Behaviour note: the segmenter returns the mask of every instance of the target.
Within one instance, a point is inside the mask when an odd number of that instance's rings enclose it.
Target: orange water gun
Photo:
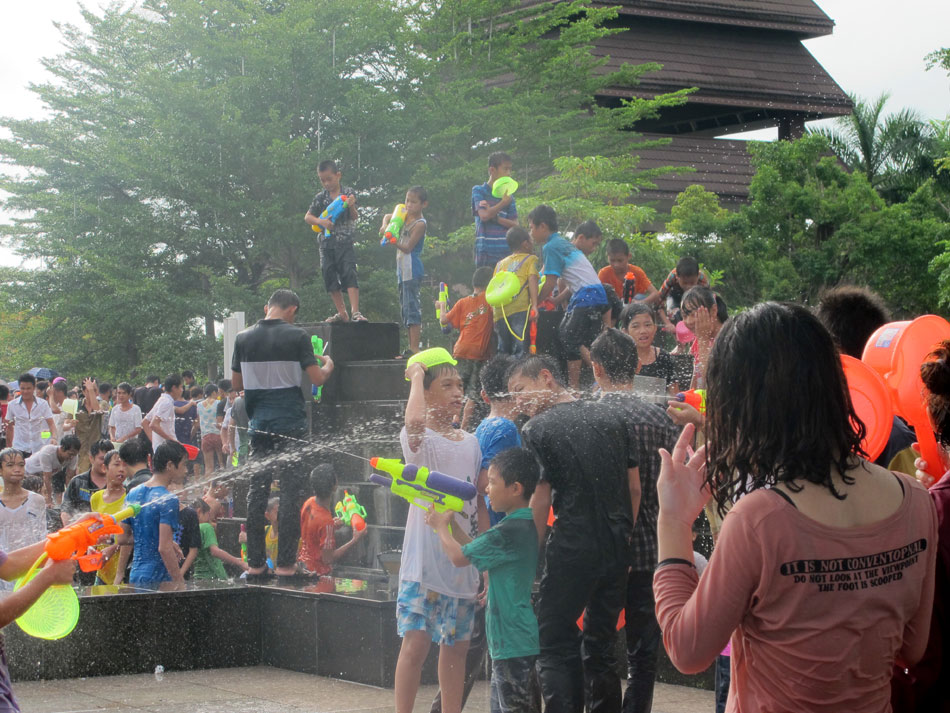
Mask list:
[[[531,321],[529,331],[530,338],[529,353],[533,355],[537,354],[537,347],[536,343],[537,337],[537,312],[533,309],[528,317],[535,317]]]
[[[136,516],[141,509],[141,505],[131,504],[113,515],[102,513],[101,520],[88,518],[76,522],[48,535],[44,551],[37,563],[47,558],[53,561],[59,561],[70,559],[77,561],[82,571],[91,572],[100,569],[104,562],[103,553],[99,551],[88,553],[89,548],[98,544],[101,537],[116,534],[122,534],[124,528],[118,523],[127,518]]]
[[[706,391],[702,389],[695,389],[687,391],[676,393],[675,400],[686,403],[694,408],[701,413],[704,414],[706,410]]]

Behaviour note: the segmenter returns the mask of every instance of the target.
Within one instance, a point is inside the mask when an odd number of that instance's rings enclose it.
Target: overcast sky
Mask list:
[[[924,57],[928,52],[950,43],[950,3],[946,0],[906,0],[900,3],[882,0],[819,0],[819,5],[836,23],[834,35],[806,41],[805,45],[844,90],[866,98],[877,97],[883,90],[891,93],[890,110],[913,107],[926,118],[943,118],[950,114],[950,79],[940,70],[924,71]],[[27,87],[30,82],[41,83],[47,78],[39,59],[59,54],[63,48],[53,22],[81,23],[79,4],[73,0],[41,0],[23,3],[6,0],[0,9],[0,114],[22,118],[43,116],[43,108]],[[0,264],[17,264],[17,258],[0,246]],[[756,138],[775,138],[775,129],[752,134]],[[100,7],[97,0],[88,2],[90,8]]]

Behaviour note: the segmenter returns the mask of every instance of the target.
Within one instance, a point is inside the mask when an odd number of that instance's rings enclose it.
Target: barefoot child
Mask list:
[[[401,318],[408,331],[408,351],[402,355],[407,357],[419,351],[422,317],[420,299],[421,282],[424,275],[424,269],[421,259],[427,224],[422,212],[428,206],[427,191],[421,186],[414,186],[408,190],[405,199],[406,214],[401,232],[396,245],[396,264]],[[388,214],[384,216],[379,233],[383,234],[393,214]]]
[[[218,546],[216,534],[211,522],[211,508],[204,499],[196,499],[192,506],[197,511],[201,538],[201,548],[196,557],[194,568],[194,576],[195,580],[204,579],[211,579],[225,580],[229,577],[223,563],[230,564],[243,570],[247,570],[247,564],[239,557],[229,554]]]
[[[354,529],[352,539],[344,545],[336,548],[335,528],[339,523],[332,514],[333,500],[337,485],[337,477],[330,464],[319,464],[311,474],[310,482],[314,496],[307,500],[301,511],[301,542],[300,559],[309,571],[321,575],[329,575],[332,570],[332,565],[354,546],[367,533],[367,528],[360,531]]]
[[[475,566],[490,576],[486,621],[486,630],[492,662],[491,693],[491,713],[507,711],[541,712],[541,694],[535,668],[539,649],[538,628],[531,602],[531,594],[538,558],[539,542],[529,502],[539,478],[539,466],[529,451],[513,448],[501,452],[494,458],[488,471],[487,490],[492,510],[505,513],[505,519],[472,541],[457,524],[448,530],[454,519],[452,511],[438,513],[433,509],[427,513],[426,522],[436,530],[445,553],[455,567]]]
[[[460,713],[466,659],[474,620],[479,578],[475,567],[456,568],[442,550],[438,536],[425,524],[425,511],[410,506],[404,540],[397,605],[397,628],[403,640],[397,662],[395,680],[396,713],[411,713],[419,686],[422,667],[432,641],[439,645],[439,679],[443,713]],[[405,415],[405,425],[400,434],[404,462],[424,466],[467,482],[476,482],[481,460],[480,449],[474,436],[454,428],[452,424],[462,404],[462,382],[453,359],[442,349],[421,351],[429,366],[413,359],[406,372],[411,384]],[[485,508],[479,497],[466,504],[456,528],[472,536],[476,535],[476,510]]]

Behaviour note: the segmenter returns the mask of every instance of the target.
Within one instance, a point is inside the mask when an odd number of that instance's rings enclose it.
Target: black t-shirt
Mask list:
[[[132,401],[140,407],[143,417],[148,415],[163,392],[160,386],[144,386],[134,390]]]
[[[523,442],[534,454],[541,468],[541,479],[551,485],[553,493],[553,507],[557,520],[548,540],[549,553],[556,549],[560,558],[599,559],[610,562],[627,561],[633,525],[627,469],[639,466],[639,454],[622,414],[614,408],[599,402],[573,401],[554,406],[530,419],[523,429]]]
[[[667,352],[655,348],[655,359],[652,363],[641,365],[638,375],[640,375],[664,379],[667,387],[671,387],[674,382],[680,381],[680,374],[677,373],[677,366],[672,356]]]
[[[79,513],[87,513],[91,511],[91,506],[90,502],[92,494],[102,489],[94,483],[91,477],[91,470],[75,476],[66,487],[63,499],[62,510],[71,515]]]
[[[179,525],[174,535],[176,543],[178,544],[184,557],[187,557],[191,549],[201,550],[201,539],[199,522],[197,514],[193,508],[187,506],[179,510],[178,521]],[[184,577],[189,578],[193,571],[193,567],[191,567]]]
[[[126,482],[125,487],[127,494],[135,487],[144,483],[152,477],[152,472],[146,467],[135,472],[130,479]]]

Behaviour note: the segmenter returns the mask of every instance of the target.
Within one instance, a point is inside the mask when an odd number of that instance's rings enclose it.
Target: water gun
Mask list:
[[[385,230],[380,243],[382,247],[388,244],[395,244],[402,229],[407,215],[407,210],[405,204],[397,204],[394,209],[390,221]]]
[[[684,392],[676,393],[675,400],[686,403],[704,415],[706,411],[706,391],[702,389],[694,389]]]
[[[626,304],[632,302],[635,297],[636,276],[632,271],[628,271],[625,276],[622,289],[623,293],[621,296],[622,301]]]
[[[316,335],[311,335],[311,343],[313,350],[314,356],[324,356],[326,346],[322,338]],[[322,394],[322,385],[319,386],[311,385],[311,392],[312,396],[315,401],[320,401]]]
[[[102,551],[88,552],[89,548],[97,545],[101,537],[112,534],[122,534],[123,528],[118,523],[127,518],[136,516],[142,510],[139,504],[131,504],[113,515],[101,513],[101,521],[94,519],[84,519],[48,535],[44,551],[31,569],[36,568],[47,558],[53,561],[62,561],[68,559],[76,560],[83,572],[93,572],[101,568],[104,562]]]
[[[440,281],[438,299],[441,302],[445,304],[445,309],[448,310],[449,296],[448,287],[446,283]],[[449,334],[451,331],[451,325],[442,325],[441,329],[443,334]],[[442,308],[437,308],[437,319],[439,319],[440,323],[443,315]]]
[[[370,459],[371,466],[375,469],[388,473],[389,477],[374,472],[369,478],[372,482],[389,487],[394,494],[404,498],[414,505],[427,510],[430,503],[438,512],[452,511],[462,512],[465,501],[475,498],[477,493],[475,485],[427,468],[411,464],[404,464],[397,459],[387,459],[375,457]]]
[[[320,214],[319,218],[324,219],[328,219],[334,224],[340,217],[347,208],[347,204],[348,196],[341,194],[330,203],[324,211]],[[322,233],[324,237],[329,237],[330,232],[317,225],[312,225],[313,232]]]
[[[363,531],[366,527],[365,516],[366,518],[366,511],[364,507],[359,504],[355,497],[344,490],[344,497],[342,501],[338,502],[335,507],[335,512],[345,525],[352,526],[354,531]]]
[[[530,337],[529,353],[533,355],[537,354],[537,347],[536,343],[537,337],[537,312],[533,309],[528,317],[534,316],[534,319],[530,321],[529,333]]]
[[[241,554],[241,558],[243,562],[247,563],[247,543],[243,542],[240,546]],[[240,531],[242,534],[246,534],[246,523],[241,523],[240,527]]]

